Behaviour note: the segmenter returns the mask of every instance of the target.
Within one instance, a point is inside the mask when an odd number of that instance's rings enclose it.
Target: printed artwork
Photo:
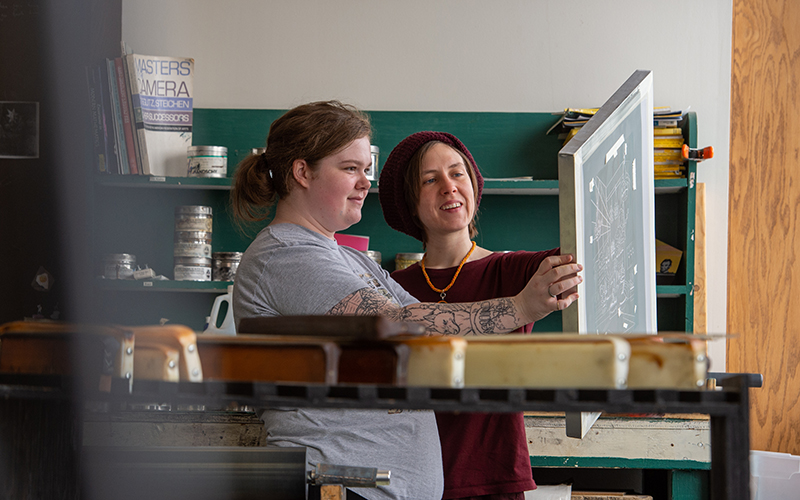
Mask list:
[[[637,178],[636,157],[637,144],[629,150],[629,141],[637,139],[635,134],[629,134],[628,141],[622,132],[606,155],[604,164],[591,172],[583,197],[587,202],[585,254],[586,261],[594,270],[587,281],[587,295],[596,298],[595,306],[587,311],[587,326],[593,325],[592,330],[586,333],[625,333],[646,331],[644,311],[638,307],[639,295],[643,295],[644,279],[639,273],[641,255],[635,242],[644,240],[641,210],[636,209],[637,185],[642,180]],[[641,127],[638,115],[633,114],[633,127]]]
[[[578,287],[579,299],[575,306],[562,312],[563,331],[570,332],[601,334],[610,333],[656,333],[654,198],[652,139],[652,74],[648,71],[637,71],[615,93],[582,129],[559,153],[559,196],[561,252],[574,254],[578,262],[584,264],[583,281]]]

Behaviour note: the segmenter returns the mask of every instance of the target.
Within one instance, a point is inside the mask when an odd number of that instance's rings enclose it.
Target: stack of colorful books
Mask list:
[[[686,160],[682,157],[681,150],[685,141],[680,124],[683,114],[681,110],[673,110],[667,107],[656,107],[654,111],[654,179],[666,179],[681,178],[686,176]],[[566,108],[559,120],[547,133],[560,127],[561,132],[559,137],[563,136],[565,144],[590,120],[598,110],[598,108]]]
[[[673,111],[669,108],[654,108],[654,179],[668,179],[686,177],[686,162],[682,157],[681,150],[685,141],[679,124],[682,117],[682,111]]]
[[[194,59],[190,58],[133,54],[123,41],[121,55],[86,67],[93,150],[92,155],[95,171],[103,174],[138,175],[188,177],[187,150],[192,144]]]

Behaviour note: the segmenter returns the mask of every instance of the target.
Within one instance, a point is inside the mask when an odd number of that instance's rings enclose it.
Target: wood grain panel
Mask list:
[[[695,253],[694,260],[695,264],[694,277],[694,308],[693,312],[694,322],[693,333],[698,334],[708,333],[707,324],[707,291],[706,278],[707,274],[706,237],[706,194],[705,183],[697,183],[696,188],[695,235]]]
[[[798,232],[800,228],[800,13],[800,3],[793,0],[733,0],[733,16],[729,218],[728,333],[739,336],[728,341],[728,371],[763,373],[765,387],[751,390],[751,448],[800,455],[800,291],[800,266],[796,265],[798,258]]]

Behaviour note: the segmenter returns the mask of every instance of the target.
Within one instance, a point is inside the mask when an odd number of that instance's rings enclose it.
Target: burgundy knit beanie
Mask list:
[[[484,180],[470,152],[460,140],[451,134],[443,132],[429,131],[422,131],[409,136],[402,141],[392,150],[382,168],[379,181],[379,197],[384,217],[390,227],[422,241],[422,231],[414,222],[412,214],[406,204],[404,193],[405,177],[410,160],[421,146],[432,141],[440,141],[462,152],[468,159],[474,172],[477,181],[476,212],[481,199]]]

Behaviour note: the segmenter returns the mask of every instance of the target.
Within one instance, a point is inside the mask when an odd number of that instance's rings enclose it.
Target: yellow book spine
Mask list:
[[[600,109],[598,108],[566,108],[564,113],[572,113],[588,115],[593,115]]]
[[[680,149],[654,149],[654,157],[655,161],[677,160],[681,160],[681,153]]]
[[[680,148],[683,146],[684,142],[683,138],[678,139],[676,138],[660,138],[656,137],[654,140],[654,148]]]

